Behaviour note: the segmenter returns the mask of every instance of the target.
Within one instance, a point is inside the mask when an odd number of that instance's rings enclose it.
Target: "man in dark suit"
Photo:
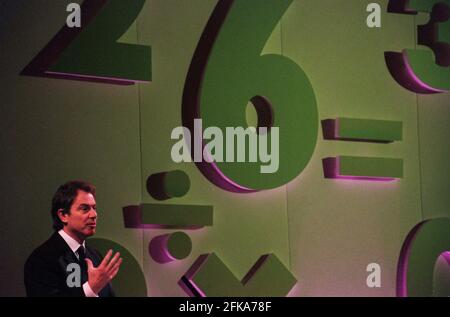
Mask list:
[[[24,277],[27,296],[98,297],[104,297],[115,296],[110,283],[118,272],[122,261],[119,253],[114,254],[110,249],[103,260],[97,251],[86,246],[85,239],[95,234],[97,217],[94,186],[84,181],[71,181],[59,187],[53,198],[51,213],[53,221],[54,234],[44,243],[32,252],[25,265]]]

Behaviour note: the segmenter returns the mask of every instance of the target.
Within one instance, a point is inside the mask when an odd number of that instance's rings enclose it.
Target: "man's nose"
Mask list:
[[[95,209],[93,208],[90,209],[89,218],[97,218],[97,213]]]

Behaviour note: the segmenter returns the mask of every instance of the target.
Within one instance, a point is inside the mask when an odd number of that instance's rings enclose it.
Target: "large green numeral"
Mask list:
[[[417,12],[425,12],[430,14],[430,21],[425,25],[418,26],[418,44],[429,47],[416,50],[412,49],[406,49],[401,52],[386,52],[385,55],[388,68],[394,78],[400,85],[413,92],[425,94],[442,93],[450,90],[450,0],[412,0],[406,1],[390,0],[388,11],[397,13],[410,14],[417,14]]]
[[[261,174],[260,169],[262,162],[231,162],[196,163],[201,171],[210,181],[224,189],[235,192],[251,192],[257,190],[276,188],[289,182],[303,170],[309,161],[315,148],[318,130],[318,114],[314,92],[310,82],[301,68],[294,61],[279,55],[261,55],[262,50],[277,24],[293,0],[262,1],[258,0],[222,0],[217,4],[199,43],[188,74],[183,97],[183,124],[193,132],[195,118],[202,118],[204,127],[216,126],[225,131],[225,127],[247,127],[245,112],[247,103],[251,100],[259,111],[259,120],[279,129],[279,170],[271,174]],[[268,140],[272,142],[272,133],[268,132]],[[265,115],[271,118],[261,118]]]
[[[133,255],[122,245],[112,240],[100,238],[92,238],[88,240],[88,245],[100,252],[104,256],[111,248],[115,252],[119,252],[121,257],[123,258],[123,263],[120,268],[120,272],[112,282],[114,287],[115,295],[121,297],[147,297],[147,286],[145,277],[140,265]]]
[[[125,1],[121,0],[85,0],[81,6],[82,28],[71,28],[64,26],[58,33],[23,71],[24,75],[70,79],[119,84],[132,84],[139,81],[146,82],[151,81],[151,50],[149,46],[133,44],[117,43],[118,39],[125,33],[141,11],[146,0]]]
[[[415,226],[409,233],[406,238],[403,245],[398,262],[397,281],[397,296],[402,297],[417,297],[428,297],[433,296],[433,277],[435,264],[439,256],[444,256],[448,263],[450,269],[450,218],[437,218],[424,221]]]

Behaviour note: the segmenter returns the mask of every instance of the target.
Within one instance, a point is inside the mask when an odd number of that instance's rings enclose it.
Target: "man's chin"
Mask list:
[[[94,228],[90,228],[86,230],[85,231],[84,233],[86,237],[89,237],[94,235],[96,231],[96,229]]]

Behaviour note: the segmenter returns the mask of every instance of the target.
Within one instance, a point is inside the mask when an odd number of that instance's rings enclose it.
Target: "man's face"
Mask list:
[[[59,213],[61,221],[66,223],[64,230],[70,234],[71,236],[76,237],[80,240],[83,240],[95,234],[97,217],[96,206],[96,202],[94,196],[90,193],[80,190],[79,189],[77,195],[72,205],[68,214]]]

